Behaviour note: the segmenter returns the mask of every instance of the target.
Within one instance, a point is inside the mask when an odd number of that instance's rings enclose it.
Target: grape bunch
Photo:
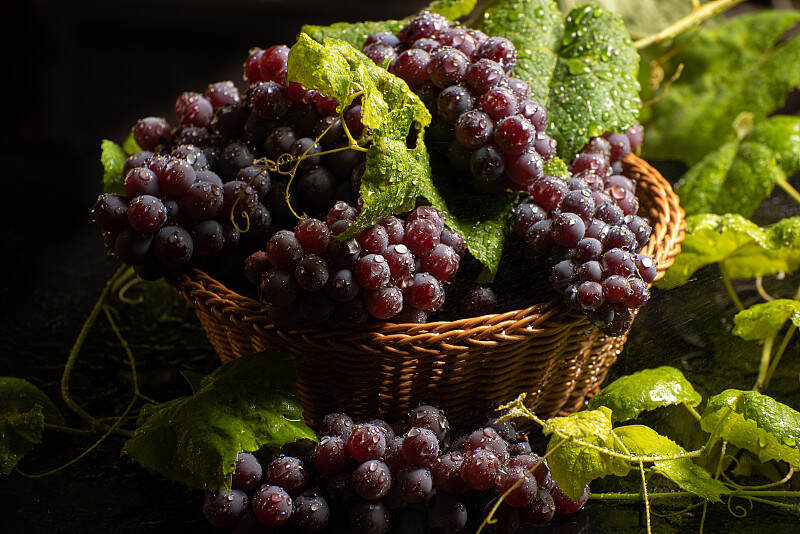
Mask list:
[[[249,87],[243,96],[231,80],[210,84],[203,94],[185,91],[175,100],[174,111],[178,127],[172,127],[163,117],[146,117],[135,123],[131,134],[142,150],[130,156],[123,167],[123,194],[102,194],[93,207],[93,217],[111,251],[125,263],[132,265],[142,278],[154,279],[193,261],[197,262],[240,246],[250,250],[262,247],[267,238],[293,218],[284,197],[287,182],[280,173],[270,172],[262,159],[278,160],[281,156],[299,159],[291,200],[296,209],[323,216],[337,200],[354,202],[353,177],[363,173],[364,153],[348,149],[318,156],[324,149],[348,145],[336,108],[338,102],[285,81],[289,47],[276,45],[266,50],[252,49],[243,69]],[[349,130],[356,136],[362,131],[359,103],[352,104],[344,113]]]
[[[543,173],[543,164],[555,154],[556,142],[545,133],[548,123],[547,111],[531,98],[531,90],[527,83],[509,74],[517,59],[517,51],[510,40],[500,37],[490,37],[479,31],[452,24],[445,18],[432,12],[424,12],[412,20],[396,36],[387,31],[368,36],[363,48],[364,54],[380,65],[387,64],[387,70],[407,82],[426,104],[436,119],[429,129],[429,140],[435,150],[446,151],[451,164],[457,169],[471,172],[474,184],[480,189],[491,191],[514,190],[526,191]]]
[[[406,419],[391,425],[380,419],[357,423],[345,413],[327,414],[319,426],[319,443],[298,442],[277,453],[263,450],[254,454],[240,453],[234,472],[232,490],[206,494],[203,511],[209,522],[217,526],[239,525],[234,532],[251,532],[253,524],[289,528],[289,533],[346,532],[353,534],[383,534],[391,532],[428,532],[447,534],[477,528],[501,495],[511,490],[494,515],[498,522],[489,526],[487,532],[512,534],[525,525],[545,525],[557,514],[573,514],[582,508],[588,497],[588,485],[577,502],[567,497],[550,476],[547,463],[532,451],[526,437],[510,423],[493,420],[452,442],[449,422],[440,409],[424,404],[412,410]]]
[[[512,219],[512,233],[524,241],[536,253],[547,258],[551,286],[562,294],[567,305],[573,309],[583,311],[595,325],[609,335],[621,335],[631,326],[632,310],[643,305],[649,298],[648,284],[652,283],[657,273],[654,260],[640,252],[650,238],[651,229],[647,221],[636,215],[639,206],[635,193],[635,183],[621,174],[621,160],[642,142],[642,128],[637,125],[626,133],[611,133],[604,137],[593,137],[572,162],[570,178],[566,181],[558,177],[545,175],[534,183],[529,191],[530,195],[515,207]]]
[[[340,326],[352,328],[362,325],[371,317],[382,320],[394,320],[398,322],[425,323],[429,314],[440,309],[445,299],[445,285],[458,271],[460,260],[466,249],[465,240],[460,233],[447,227],[441,212],[429,206],[419,206],[404,220],[392,215],[350,239],[340,240],[332,238],[348,229],[358,215],[356,209],[344,202],[337,202],[327,215],[326,220],[307,218],[298,222],[293,231],[283,230],[277,232],[268,240],[265,249],[254,252],[245,260],[245,272],[249,280],[258,286],[260,298],[269,308],[270,317],[279,327],[286,328],[323,323],[334,317]]]

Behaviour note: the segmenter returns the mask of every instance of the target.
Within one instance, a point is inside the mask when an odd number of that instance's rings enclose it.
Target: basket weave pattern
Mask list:
[[[594,394],[621,350],[627,336],[606,337],[582,315],[565,310],[557,298],[519,310],[452,321],[431,322],[423,325],[378,323],[362,331],[312,327],[289,332],[278,330],[269,322],[265,307],[255,299],[237,294],[199,269],[191,267],[172,276],[170,283],[194,307],[210,341],[224,363],[246,354],[272,349],[292,352],[304,357],[298,369],[298,390],[307,422],[314,424],[330,411],[343,410],[354,416],[396,419],[421,402],[433,403],[443,408],[452,422],[463,422],[494,403],[511,400],[522,392],[528,392],[527,403],[539,416],[546,417],[579,409],[587,397]],[[625,174],[636,181],[641,215],[650,221],[654,233],[643,252],[658,260],[659,279],[674,260],[684,235],[684,213],[669,183],[645,161],[632,155],[625,159]]]

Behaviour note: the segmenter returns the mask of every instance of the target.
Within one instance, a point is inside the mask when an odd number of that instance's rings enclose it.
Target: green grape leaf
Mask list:
[[[127,155],[131,155],[142,150],[139,146],[134,137],[132,131],[128,136],[124,142],[122,146],[123,149]]]
[[[702,401],[702,397],[685,377],[681,371],[673,367],[663,366],[653,369],[648,369],[625,376],[618,379],[598,392],[590,401],[589,408],[604,406],[611,410],[613,422],[621,422],[636,418],[640,413],[668,405],[683,404],[694,407]]]
[[[562,177],[562,178],[566,179],[570,176],[568,168],[565,162],[560,158],[554,155],[548,162],[544,164],[543,170],[545,174]]]
[[[63,424],[63,419],[59,411],[49,398],[38,388],[26,380],[13,377],[0,377],[0,474],[7,475],[12,471],[22,457],[30,451],[34,445],[40,443],[45,422],[56,424]]]
[[[650,159],[677,159],[693,165],[722,144],[736,139],[735,120],[745,111],[756,124],[784,103],[785,95],[800,84],[800,37],[780,41],[784,33],[800,21],[800,12],[789,10],[763,10],[756,13],[733,17],[714,27],[691,32],[676,40],[674,48],[677,52],[662,64],[667,77],[674,72],[679,64],[685,65],[679,79],[669,87],[669,91],[649,109],[643,153]]]
[[[362,22],[339,22],[327,26],[305,25],[301,28],[301,32],[307,34],[315,40],[321,43],[326,38],[335,38],[346,42],[355,47],[360,49],[368,36],[375,33],[386,31],[397,33],[408,23],[411,17],[401,20],[372,21]],[[476,0],[435,0],[426,9],[440,14],[451,20],[461,17],[470,13],[476,4]]]
[[[530,84],[533,98],[547,107],[550,120],[548,133],[558,141],[558,155],[569,162],[591,137],[607,131],[623,131],[637,121],[640,104],[637,78],[639,57],[620,17],[595,5],[589,4],[573,9],[563,22],[557,5],[551,0],[501,0],[489,6],[476,26],[484,32],[509,38],[518,49],[518,63],[514,70],[515,74]]]
[[[787,320],[791,320],[795,326],[800,326],[800,301],[788,299],[778,299],[768,302],[754,305],[736,314],[734,321],[735,325],[733,330],[734,334],[746,340],[759,340],[768,338],[774,335],[780,330]]]
[[[315,440],[315,433],[302,421],[302,410],[296,398],[294,362],[290,356],[267,352],[240,358],[223,366],[204,378],[194,394],[157,405],[143,407],[140,426],[125,444],[123,451],[147,469],[194,489],[216,490],[229,489],[238,452],[256,450],[263,446],[277,447],[303,438]]]
[[[751,216],[763,199],[770,195],[777,181],[785,179],[800,169],[800,117],[784,116],[774,116],[760,123],[742,139],[727,143],[707,155],[687,172],[676,185],[676,192],[681,196],[682,206],[688,215],[703,213],[737,213],[747,217]]]
[[[583,411],[564,417],[556,417],[547,421],[543,430],[545,435],[552,435],[548,443],[548,465],[553,479],[570,499],[576,500],[582,495],[585,486],[594,479],[610,475],[624,476],[630,471],[630,465],[626,460],[605,453],[565,438],[579,439],[586,443],[621,453],[618,442],[613,435],[612,428],[611,411],[607,408],[601,407],[595,410]]]
[[[726,440],[737,447],[746,449],[757,455],[760,461],[781,460],[796,468],[800,466],[800,412],[767,396],[754,391],[744,391],[729,389],[709,399],[701,421],[702,429],[711,434],[709,446],[720,440]]]
[[[112,141],[106,139],[101,142],[101,163],[104,169],[103,182],[103,190],[107,193],[123,194],[122,181],[122,172],[128,155],[122,147]]]
[[[684,490],[690,492],[699,497],[711,502],[721,502],[720,496],[730,492],[726,486],[717,480],[713,479],[707,471],[695,463],[689,458],[679,458],[675,459],[655,461],[652,466],[652,470],[667,478]],[[631,454],[642,456],[664,456],[686,454],[685,450],[675,442],[666,437],[659,434],[651,428],[643,425],[627,425],[614,430]]]
[[[691,2],[684,0],[595,0],[596,4],[610,11],[617,13],[623,20],[630,33],[632,38],[637,39],[656,33],[678,20],[690,14],[692,10]],[[567,13],[572,9],[586,3],[585,0],[558,0],[558,4],[563,13]]]
[[[800,217],[787,218],[767,228],[762,228],[739,215],[709,215],[688,216],[686,237],[681,246],[681,252],[662,280],[656,285],[666,289],[685,283],[695,271],[706,265],[719,263],[723,274],[732,279],[765,276],[781,272],[793,272],[800,264]]]

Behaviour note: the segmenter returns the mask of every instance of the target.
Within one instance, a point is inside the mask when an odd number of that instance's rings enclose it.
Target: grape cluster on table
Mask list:
[[[300,442],[287,446],[281,451],[264,450],[240,454],[233,477],[232,490],[206,494],[203,511],[210,524],[222,527],[236,526],[235,533],[262,532],[264,527],[281,528],[297,533],[344,532],[355,534],[382,534],[393,532],[453,534],[477,527],[504,493],[521,480],[499,506],[495,515],[498,522],[489,526],[487,532],[512,534],[525,525],[545,525],[557,514],[572,514],[581,509],[588,497],[588,486],[577,503],[567,497],[551,478],[546,462],[533,452],[524,435],[508,422],[487,421],[487,425],[452,440],[448,420],[438,408],[425,405],[412,410],[405,420],[392,425],[378,419],[357,423],[344,413],[331,413],[321,421],[319,443]]]
[[[419,206],[404,220],[391,215],[351,239],[337,240],[333,237],[348,229],[358,215],[356,209],[342,201],[335,203],[324,221],[312,218],[300,220],[293,231],[283,230],[277,232],[268,240],[265,249],[257,251],[246,259],[245,268],[248,279],[258,286],[260,299],[268,305],[271,319],[280,327],[287,328],[320,323],[333,319],[341,326],[352,328],[364,324],[370,317],[404,323],[425,323],[429,313],[439,310],[445,301],[445,285],[458,271],[460,259],[466,250],[466,242],[459,232],[446,227],[442,213],[429,206]]]
[[[452,24],[443,16],[428,11],[412,19],[397,35],[384,31],[369,36],[363,47],[364,54],[380,65],[387,64],[387,70],[407,82],[427,105],[435,119],[429,130],[428,140],[433,149],[445,152],[454,168],[471,173],[475,186],[490,191],[515,190],[526,191],[543,173],[543,164],[555,154],[556,142],[546,134],[548,119],[546,109],[532,99],[529,84],[509,74],[517,61],[517,51],[512,42],[504,37],[489,37],[480,31]]]

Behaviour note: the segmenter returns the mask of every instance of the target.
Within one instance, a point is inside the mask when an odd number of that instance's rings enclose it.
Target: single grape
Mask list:
[[[162,175],[157,172],[159,189],[162,195],[174,198],[179,198],[187,194],[196,179],[196,172],[189,162],[182,160],[174,160],[169,160],[164,170]]]
[[[434,432],[426,428],[413,427],[404,434],[402,446],[403,455],[408,465],[426,467],[432,465],[439,455],[439,441]]]
[[[499,473],[500,466],[500,462],[495,454],[485,449],[477,449],[467,452],[464,456],[464,460],[460,468],[460,474],[462,479],[469,488],[477,490],[487,490],[496,485]]]
[[[550,211],[556,209],[564,197],[570,191],[565,181],[560,178],[555,176],[546,175],[534,183],[531,193],[535,202],[545,210]]]
[[[389,283],[391,275],[389,266],[385,258],[379,254],[367,254],[357,260],[354,270],[355,279],[359,284],[366,289],[378,289],[385,286]]]
[[[522,524],[537,525],[545,525],[551,521],[555,514],[555,506],[553,498],[547,490],[543,489],[539,489],[536,497],[531,503],[520,510],[520,518]]]
[[[416,48],[411,48],[401,53],[389,63],[387,70],[405,81],[411,89],[418,89],[424,85],[430,78],[428,71],[428,67],[431,61],[431,57],[426,51]]]
[[[469,149],[476,149],[484,145],[490,141],[494,133],[494,124],[490,116],[482,111],[476,110],[472,110],[464,113],[459,116],[455,123],[455,137],[463,146]]]
[[[172,158],[183,160],[190,164],[196,171],[205,170],[209,167],[207,159],[204,152],[199,148],[191,144],[181,144],[173,149],[171,153]]]
[[[531,100],[525,100],[520,103],[519,109],[519,113],[529,120],[538,132],[544,133],[548,124],[548,118],[546,109],[536,102]]]
[[[138,146],[147,151],[153,151],[162,143],[168,140],[170,133],[170,129],[169,125],[164,118],[156,117],[147,117],[137,121],[133,129],[133,136]]]
[[[293,499],[293,510],[290,518],[289,523],[296,531],[306,534],[315,534],[323,531],[327,526],[330,520],[330,509],[326,500],[321,496],[312,492],[307,492],[298,496]]]
[[[290,102],[283,86],[273,81],[267,81],[265,82],[259,82],[250,89],[248,97],[254,113],[263,119],[272,120],[282,119],[288,111]]]
[[[144,195],[159,196],[158,181],[156,175],[150,169],[143,167],[135,167],[125,174],[123,181],[123,188],[126,196],[132,198]]]
[[[575,247],[580,240],[583,239],[585,232],[585,226],[581,217],[573,213],[565,212],[553,216],[551,230],[553,241],[558,245],[568,248]]]
[[[550,492],[555,506],[555,510],[558,514],[567,515],[573,514],[580,510],[585,504],[588,499],[589,493],[589,485],[585,486],[582,494],[576,502],[566,495],[561,488],[556,485],[554,485]]]
[[[489,89],[478,98],[476,107],[484,112],[495,121],[499,121],[504,118],[514,115],[517,111],[519,105],[512,91],[506,87],[498,86],[494,86]],[[529,142],[533,139],[532,125],[525,135]],[[520,118],[528,120],[521,116]]]
[[[612,275],[603,280],[602,284],[604,299],[610,303],[622,303],[631,295],[631,288],[627,279],[618,275]]]
[[[646,281],[645,283],[641,278],[632,277],[628,279],[631,290],[630,294],[623,304],[628,308],[640,308],[649,298],[649,292]]]
[[[657,274],[656,262],[651,258],[642,254],[637,254],[635,257],[635,263],[639,275],[645,283],[651,283],[654,281]]]
[[[609,143],[611,148],[610,157],[610,161],[613,163],[621,160],[631,152],[631,144],[628,136],[624,133],[610,133],[606,138]]]
[[[182,125],[191,126],[204,127],[209,125],[213,116],[213,107],[210,101],[204,96],[195,92],[185,92],[180,95],[176,101],[174,109],[177,120]]]
[[[293,505],[292,500],[288,493],[282,488],[265,484],[258,489],[253,498],[252,507],[254,515],[259,522],[269,527],[277,527],[286,523],[289,519],[292,513]]]
[[[595,281],[584,281],[577,287],[578,293],[577,298],[582,308],[592,310],[597,308],[604,303],[603,285]]]
[[[372,316],[378,319],[386,320],[395,316],[402,310],[403,304],[403,295],[401,291],[398,287],[383,287],[376,290],[367,290],[364,295],[364,303],[367,310]]]
[[[123,262],[130,265],[134,265],[142,263],[148,258],[148,255],[153,238],[153,234],[144,234],[134,231],[124,231],[119,233],[114,242],[114,252],[119,259]]]
[[[269,239],[266,246],[266,251],[271,263],[278,269],[289,270],[293,270],[302,257],[304,251],[299,241],[293,232],[286,230],[280,230]]]
[[[510,71],[512,67],[516,64],[517,56],[517,51],[514,45],[509,39],[502,37],[491,37],[484,41],[475,53],[475,59],[480,59],[485,58],[496,62],[502,66],[506,71]]]
[[[502,495],[511,490],[504,502],[515,507],[523,507],[532,503],[537,496],[538,490],[537,482],[532,474],[526,474],[526,469],[521,466],[514,466],[503,469],[500,473],[499,480],[497,489],[498,493]],[[516,484],[518,484],[512,491],[511,488]]]
[[[214,220],[207,220],[196,224],[191,227],[191,234],[194,246],[194,253],[198,256],[207,256],[215,254],[222,250],[225,244],[225,240],[224,231],[221,224]]]
[[[575,281],[577,277],[577,265],[571,260],[564,260],[557,263],[551,268],[550,277],[549,279],[554,289],[558,290],[562,290]]]
[[[409,305],[404,305],[404,306],[400,313],[393,318],[393,322],[398,324],[402,323],[423,324],[427,323],[427,313],[422,310],[420,310]]]
[[[199,180],[193,183],[186,195],[181,198],[178,202],[181,212],[189,221],[203,221],[215,218],[222,208],[224,201],[224,188],[207,181]]]
[[[309,486],[311,475],[305,467],[302,461],[297,458],[289,456],[281,456],[271,461],[265,470],[264,476],[267,483],[274,486],[280,486],[291,495],[297,495],[304,491]]]
[[[348,452],[357,462],[365,462],[369,460],[378,459],[382,457],[385,451],[386,443],[384,434],[379,427],[368,424],[358,424],[353,427],[347,442]]]
[[[324,436],[335,436],[347,440],[351,434],[354,424],[353,420],[346,413],[329,413],[325,416],[320,424],[319,431],[319,435]]]
[[[443,493],[437,493],[432,499],[428,510],[429,524],[432,531],[436,534],[444,534],[460,532],[465,528],[468,518],[468,513],[465,505],[461,500],[454,496]]]
[[[302,290],[309,292],[319,291],[327,284],[329,277],[329,273],[328,266],[324,259],[312,254],[304,256],[297,264],[294,271],[295,279]]]
[[[502,66],[498,63],[489,59],[483,58],[470,64],[465,75],[465,80],[467,87],[471,90],[474,95],[482,95],[493,87],[504,82],[506,78],[505,72]]]
[[[230,491],[223,491],[206,493],[203,508],[204,515],[209,523],[216,527],[230,527],[236,525],[247,512],[248,504],[248,499],[247,494],[241,491],[235,489]]]
[[[423,272],[414,274],[412,283],[405,292],[405,298],[410,305],[421,310],[429,312],[438,310],[444,302],[445,294],[440,282],[435,277],[428,273]]]
[[[443,491],[454,494],[458,494],[465,493],[468,489],[464,481],[461,477],[460,470],[464,457],[462,453],[458,451],[454,451],[445,454],[437,458],[430,468],[433,482],[436,488]]]
[[[508,451],[506,442],[500,437],[495,429],[491,427],[486,427],[474,431],[467,436],[462,445],[462,450],[466,452],[481,449],[485,449],[495,454],[500,463],[504,465],[508,462],[510,457]]]
[[[300,290],[292,273],[290,272],[278,270],[270,270],[260,279],[259,288],[259,295],[261,300],[267,303],[280,307],[287,306],[295,302]]]
[[[407,431],[413,428],[424,428],[433,432],[441,446],[445,447],[449,446],[450,428],[449,422],[441,410],[431,405],[421,405],[411,410],[408,415],[405,426]]]
[[[350,534],[387,534],[389,531],[389,513],[385,506],[379,502],[361,501],[356,503],[348,509]]]
[[[378,500],[387,495],[392,484],[392,476],[388,466],[384,463],[378,460],[369,460],[362,463],[352,472],[351,482],[352,486],[358,496],[366,500],[373,501]]]
[[[254,157],[253,153],[246,144],[238,142],[232,142],[225,146],[220,154],[219,163],[219,167],[223,175],[232,178],[242,169],[253,165]]]
[[[430,51],[430,60],[427,66],[427,71],[430,81],[439,88],[444,89],[461,82],[465,75],[470,62],[468,57],[461,51],[449,46],[440,46]]]
[[[360,254],[360,246],[354,238],[346,240],[331,240],[328,249],[328,261],[331,267],[339,269],[344,268],[349,269],[353,269]]]
[[[457,85],[453,85],[441,91],[437,98],[437,108],[438,116],[448,124],[455,124],[459,117],[472,109],[474,103],[471,94],[464,88]]]
[[[245,274],[248,280],[252,283],[258,285],[261,278],[271,267],[269,260],[265,251],[256,251],[245,259]]]
[[[496,148],[491,145],[485,145],[473,152],[470,162],[470,170],[473,176],[478,180],[478,184],[489,189],[493,189],[501,185],[500,181],[504,174],[506,165],[505,158]]]
[[[152,246],[156,257],[160,263],[169,269],[176,269],[188,263],[192,256],[194,249],[194,245],[191,236],[187,230],[179,226],[163,226],[156,234]]]
[[[351,460],[347,450],[346,441],[338,436],[330,436],[328,435],[321,438],[315,448],[313,457],[315,469],[322,475],[330,475],[342,472],[349,467]]]

